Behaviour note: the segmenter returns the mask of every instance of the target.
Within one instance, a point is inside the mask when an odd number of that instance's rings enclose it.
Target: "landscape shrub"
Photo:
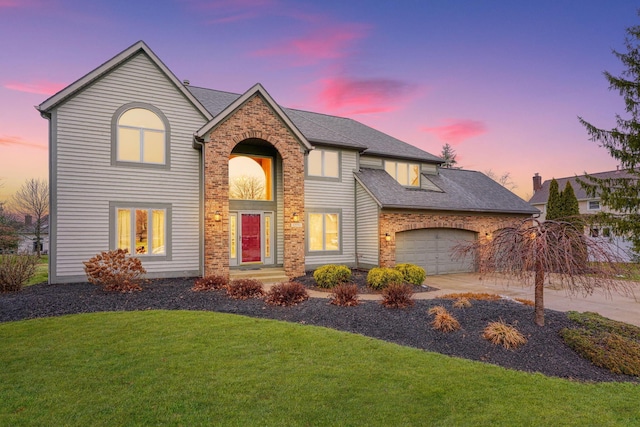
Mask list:
[[[262,297],[264,294],[262,281],[254,279],[237,279],[230,282],[226,288],[227,295],[234,299],[247,300],[245,299]]]
[[[381,304],[388,308],[404,308],[415,304],[412,298],[413,294],[413,286],[409,284],[392,282],[382,290],[382,299]]]
[[[20,291],[25,284],[34,276],[39,259],[37,255],[17,254],[9,254],[5,255],[0,255],[0,292],[7,292]]]
[[[399,271],[403,274],[404,281],[412,284],[418,286],[422,285],[422,284],[426,278],[426,271],[421,267],[414,264],[408,263],[402,263],[395,266],[395,269]]]
[[[588,312],[583,313],[569,312],[568,317],[579,324],[580,328],[565,328],[560,331],[560,335],[568,346],[595,365],[606,368],[615,373],[640,376],[640,327],[609,319],[596,313]]]
[[[596,332],[611,332],[640,342],[640,327],[626,323],[606,318],[597,313],[591,312],[578,313],[574,311],[567,312],[568,318],[576,322],[586,329]]]
[[[378,290],[384,289],[388,286],[393,283],[397,284],[401,284],[404,282],[404,278],[401,272],[393,268],[379,267],[375,267],[370,270],[367,275],[367,284],[372,288]]]
[[[320,267],[314,271],[313,276],[319,287],[324,288],[332,288],[341,283],[350,282],[352,273],[350,268],[344,265],[329,264]]]
[[[291,281],[293,282],[283,282],[272,286],[270,290],[266,293],[265,300],[268,304],[282,306],[290,306],[295,305],[308,299],[309,297],[306,289],[303,284]]]
[[[128,251],[123,249],[117,249],[110,251],[105,251],[84,262],[84,269],[89,282],[101,286],[106,291],[129,292],[141,290],[140,284],[146,271],[143,267],[140,259],[134,257],[128,256]]]
[[[447,312],[446,308],[442,306],[434,306],[428,310],[428,314],[431,315],[435,315],[439,313],[446,312]]]
[[[439,330],[443,332],[451,332],[460,329],[460,325],[457,319],[442,306],[437,306],[430,309],[428,313],[434,315],[434,319],[431,325],[432,325],[433,329]]]
[[[354,284],[342,283],[337,285],[332,289],[332,293],[330,297],[330,303],[335,305],[342,306],[355,306],[359,304],[358,295],[358,286]]]
[[[483,332],[483,337],[494,344],[501,345],[507,349],[515,349],[526,343],[527,339],[514,327],[505,323],[503,320],[489,323]]]
[[[560,335],[568,346],[595,365],[605,368],[614,373],[640,376],[640,343],[615,333],[607,332],[594,333],[585,329],[575,329],[565,328],[560,331]]]
[[[223,276],[213,275],[196,279],[192,288],[192,291],[198,292],[201,291],[206,291],[223,289],[227,287],[229,283],[227,278]]]
[[[456,308],[466,308],[471,307],[472,304],[471,303],[468,298],[464,297],[460,297],[453,303],[453,307]]]

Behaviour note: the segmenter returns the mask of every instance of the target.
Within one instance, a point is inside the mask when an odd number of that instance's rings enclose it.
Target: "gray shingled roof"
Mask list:
[[[577,181],[577,178],[584,178],[585,175],[561,178],[556,178],[560,192],[566,187],[566,182],[571,182],[571,184],[575,193],[576,197],[579,201],[593,199],[593,198],[588,197],[585,191]],[[552,180],[546,180],[542,185],[542,187],[537,191],[535,193],[529,201],[530,204],[546,204],[549,197],[549,187]],[[610,171],[590,174],[588,175],[603,179],[610,178],[614,178],[627,177],[631,178],[636,177],[623,170],[614,170],[616,171]]]
[[[442,163],[442,159],[418,148],[367,126],[352,119],[292,109],[283,108],[284,112],[306,138],[314,144],[353,148],[362,151],[367,154],[403,158],[434,163]],[[188,90],[199,100],[212,115],[216,116],[241,95],[209,89],[190,86],[186,86]]]
[[[539,211],[496,182],[480,172],[457,169],[439,169],[439,175],[423,174],[423,179],[428,179],[443,192],[407,188],[399,184],[384,170],[362,168],[355,174],[357,178],[374,197],[383,208],[397,208],[454,211],[510,213],[530,215],[539,213]]]

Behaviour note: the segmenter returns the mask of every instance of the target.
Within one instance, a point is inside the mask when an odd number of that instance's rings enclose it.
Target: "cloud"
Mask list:
[[[4,146],[8,147],[13,146],[22,146],[31,148],[35,148],[45,150],[49,149],[47,146],[39,144],[26,141],[18,136],[0,136],[0,147]]]
[[[446,124],[441,126],[433,127],[422,127],[421,130],[425,132],[434,134],[440,139],[449,143],[456,144],[473,137],[481,135],[488,131],[484,122],[467,119],[445,119]]]
[[[351,42],[365,37],[368,30],[368,26],[357,24],[346,24],[330,28],[326,27],[314,31],[303,37],[285,41],[275,46],[255,51],[251,54],[254,56],[264,57],[269,56],[282,56],[289,57],[292,65],[311,65],[323,60],[330,60],[344,57],[348,54],[347,49]]]
[[[41,80],[42,81],[30,82],[10,82],[4,85],[5,88],[12,90],[29,93],[47,95],[52,95],[64,88],[67,85],[63,83],[58,83]]]
[[[328,78],[321,81],[322,88],[318,95],[318,102],[325,106],[331,113],[348,114],[360,114],[386,112],[396,110],[409,99],[411,95],[416,89],[416,85],[397,80],[380,78],[370,79]]]

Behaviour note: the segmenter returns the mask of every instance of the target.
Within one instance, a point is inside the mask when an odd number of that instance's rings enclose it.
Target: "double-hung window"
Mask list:
[[[336,179],[340,179],[340,155],[339,151],[322,149],[317,148],[309,152],[307,159],[307,176],[312,177],[332,178]]]
[[[315,212],[312,211],[308,213],[307,253],[320,252],[334,252],[341,251],[341,213],[339,209],[335,211]]]
[[[137,256],[161,257],[165,259],[170,255],[170,238],[169,228],[171,213],[170,205],[159,204],[150,206],[135,206],[124,204],[112,203],[113,220],[112,235],[112,249],[125,249],[131,254]]]
[[[588,201],[588,210],[600,210],[600,201],[598,200],[592,200]]]
[[[404,186],[413,187],[420,187],[420,165],[416,163],[412,163],[391,161],[385,161],[384,163],[385,171],[395,179],[399,183]]]

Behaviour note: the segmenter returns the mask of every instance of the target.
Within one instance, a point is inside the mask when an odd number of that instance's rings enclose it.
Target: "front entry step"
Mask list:
[[[255,279],[260,281],[265,284],[288,282],[289,279],[285,273],[284,268],[273,268],[240,269],[234,269],[230,270],[230,280],[243,279]]]

